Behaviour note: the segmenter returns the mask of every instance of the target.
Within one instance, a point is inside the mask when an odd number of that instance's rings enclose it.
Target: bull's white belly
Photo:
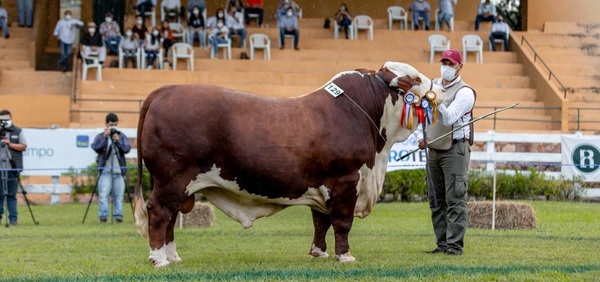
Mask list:
[[[223,179],[220,175],[221,169],[213,165],[212,169],[208,172],[200,174],[188,184],[186,192],[189,195],[201,190],[204,196],[213,204],[229,216],[240,223],[244,228],[248,228],[252,226],[255,219],[272,215],[289,206],[298,205],[306,205],[317,210],[326,211],[325,203],[329,198],[329,193],[327,188],[323,186],[317,188],[309,187],[305,193],[299,198],[294,199],[284,198],[269,198],[265,196],[251,194],[244,190],[241,190],[237,182]]]

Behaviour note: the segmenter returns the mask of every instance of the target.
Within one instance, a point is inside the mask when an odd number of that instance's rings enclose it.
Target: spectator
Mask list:
[[[278,6],[277,9],[277,15],[278,19],[284,16],[289,8],[291,7],[293,12],[293,16],[297,16],[297,12],[300,10],[300,6],[293,0],[279,0]]]
[[[114,210],[112,216],[116,223],[123,223],[123,197],[125,189],[125,182],[124,178],[127,168],[126,166],[125,155],[130,151],[131,147],[127,136],[117,128],[118,122],[117,114],[109,113],[106,117],[106,126],[103,132],[98,134],[95,138],[91,147],[98,154],[97,161],[99,172],[98,186],[99,208],[98,217],[101,223],[106,223],[108,216],[108,197],[112,194],[113,206]]]
[[[423,18],[424,22],[424,29],[429,31],[430,17],[430,13],[431,9],[430,5],[427,1],[423,0],[416,0],[410,5],[409,9],[412,13],[412,23],[415,30],[419,30],[419,18]]]
[[[108,12],[105,16],[105,21],[100,26],[100,33],[103,39],[104,44],[108,47],[110,54],[113,55],[118,53],[118,48],[121,38],[120,28],[118,23],[115,20],[114,22],[112,13]]]
[[[427,144],[427,168],[428,179],[427,184],[429,193],[431,216],[437,247],[428,253],[444,253],[450,255],[459,255],[463,254],[464,238],[467,227],[467,208],[469,167],[470,155],[473,138],[473,125],[466,126],[468,122],[472,120],[472,112],[475,102],[475,91],[463,81],[460,75],[463,68],[461,52],[457,50],[447,50],[442,53],[440,63],[441,67],[440,71],[441,77],[432,81],[444,87],[446,94],[446,100],[437,107],[439,120],[426,128],[428,140],[434,140],[445,134],[449,134],[448,138],[443,138],[439,142]],[[425,143],[419,139],[419,149],[425,149]],[[463,128],[452,133],[452,128]]]
[[[490,0],[486,0],[478,5],[478,12],[475,23],[475,30],[477,31],[479,30],[479,26],[481,21],[492,21],[492,23],[495,23],[496,19],[496,14],[497,16],[495,5],[492,4]]]
[[[106,58],[106,49],[103,43],[102,37],[99,32],[97,32],[96,28],[96,24],[93,22],[88,22],[88,33],[84,33],[80,41],[83,49],[83,55],[87,57],[88,56],[97,56],[100,64],[103,64]]]
[[[18,225],[18,219],[17,200],[16,196],[18,187],[19,175],[23,168],[23,152],[27,149],[27,144],[22,129],[13,124],[11,114],[7,109],[0,111],[0,131],[2,134],[0,137],[1,141],[0,152],[0,169],[5,169],[2,173],[2,177],[6,177],[6,181],[0,181],[0,191],[4,191],[0,197],[0,221],[3,215],[4,211],[5,196],[6,200],[8,219],[8,223],[14,226]],[[5,182],[8,187],[3,187]]]
[[[223,19],[218,19],[215,27],[212,28],[211,33],[209,37],[209,42],[211,43],[213,55],[214,58],[217,58],[218,50],[218,44],[222,44],[227,43],[228,39],[229,31],[228,27],[224,23]]]
[[[226,11],[230,11],[230,7],[235,7],[237,12],[242,12],[243,14],[244,6],[243,1],[241,0],[227,0],[226,2],[225,9]]]
[[[180,13],[181,9],[181,1],[179,0],[162,0],[161,7],[161,9],[165,16],[165,20],[173,20],[177,21],[177,19]]]
[[[158,56],[161,47],[162,39],[160,32],[157,27],[153,27],[151,33],[148,33],[144,42],[144,49],[146,54],[147,64],[147,69],[152,69],[154,63]]]
[[[200,14],[204,13],[205,8],[206,4],[205,5],[205,0],[189,0],[187,5],[188,11],[192,11],[193,7],[198,7],[200,11]]]
[[[143,41],[146,37],[147,32],[148,32],[147,28],[144,23],[142,16],[136,16],[136,23],[132,29],[134,36],[138,41],[138,44],[141,45],[143,44]]]
[[[441,31],[443,28],[443,23],[445,22],[448,27],[449,30],[451,30],[451,20],[454,15],[454,10],[453,5],[457,4],[457,0],[439,0],[439,8],[438,25]]]
[[[124,66],[127,67],[127,63],[130,59],[133,65],[135,66],[138,59],[137,54],[139,46],[138,40],[134,37],[132,29],[128,27],[125,32],[125,36],[120,42],[120,47],[123,53],[124,57]]]
[[[19,26],[22,27],[32,27],[33,25],[33,0],[17,0],[18,18]]]
[[[250,18],[249,18],[248,14],[257,14],[258,16],[258,27],[262,27],[264,11],[263,8],[263,0],[247,0],[245,11],[245,15],[244,16],[246,25],[250,24],[249,23]]]
[[[8,14],[5,8],[2,7],[2,3],[0,1],[0,28],[2,28],[4,38],[8,39],[10,36],[8,28]]]
[[[334,17],[334,20],[337,22],[338,28],[343,29],[345,33],[345,39],[349,39],[350,26],[352,23],[352,15],[347,7],[346,3],[342,3]]]
[[[161,31],[163,37],[163,41],[164,55],[166,58],[170,49],[174,43],[173,31],[170,29],[169,22],[166,20],[162,22]]]
[[[508,44],[508,40],[509,26],[503,21],[503,17],[500,15],[497,16],[497,21],[492,24],[490,34],[489,40],[490,40],[493,52],[494,51],[496,51],[496,46],[494,42],[495,39],[499,39],[503,40],[504,46],[504,51],[509,51]]]
[[[218,8],[215,13],[215,15],[207,19],[206,23],[206,27],[211,29],[217,26],[217,22],[218,20],[222,20],[226,24],[225,13],[223,9],[224,8]]]
[[[136,5],[138,12],[138,16],[139,14],[142,18],[142,20],[144,20],[146,15],[146,12],[151,12],[154,8],[156,5],[156,0],[138,0],[136,1]]]
[[[280,36],[280,49],[283,49],[285,44],[284,35],[294,35],[294,49],[299,50],[298,44],[299,42],[299,36],[298,21],[296,16],[294,16],[292,7],[289,7],[286,12],[286,15],[280,18],[279,22]]]
[[[58,21],[54,30],[54,36],[58,38],[61,52],[61,54],[58,65],[61,67],[63,72],[69,71],[69,66],[68,61],[72,51],[76,36],[76,34],[79,32],[76,30],[84,25],[82,21],[72,18],[72,14],[70,10],[66,10],[64,14],[64,18]]]
[[[238,12],[235,6],[230,6],[226,19],[226,23],[229,29],[231,35],[240,35],[240,41],[238,45],[239,48],[242,48],[244,43],[246,39],[247,31],[244,24],[243,18],[243,14],[240,12]]]
[[[188,44],[193,46],[194,42],[194,38],[197,33],[200,47],[206,46],[205,41],[205,27],[204,18],[201,14],[200,8],[197,6],[193,6],[195,7],[191,10],[192,12],[188,21],[188,30],[189,28],[188,37]]]

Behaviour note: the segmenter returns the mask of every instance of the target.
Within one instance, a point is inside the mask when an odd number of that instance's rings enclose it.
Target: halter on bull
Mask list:
[[[335,259],[343,262],[356,260],[350,253],[348,238],[354,216],[367,217],[381,192],[390,148],[396,142],[404,141],[414,131],[405,124],[417,117],[407,114],[403,94],[414,93],[416,99],[422,99],[430,89],[435,93],[433,103],[444,99],[443,90],[409,65],[387,61],[379,71],[352,71],[339,73],[323,86],[309,94],[292,98],[264,98],[245,92],[209,85],[165,86],[149,94],[141,110],[138,131],[138,167],[144,162],[154,180],[153,192],[145,206],[139,181],[135,193],[135,222],[139,234],[149,239],[151,263],[158,268],[179,260],[174,239],[174,225],[178,212],[188,213],[194,205],[194,192],[199,191],[213,204],[245,228],[251,227],[255,219],[273,214],[291,205],[305,205],[311,207],[315,232],[309,255],[316,257],[328,257],[325,234],[332,226],[335,234]]]

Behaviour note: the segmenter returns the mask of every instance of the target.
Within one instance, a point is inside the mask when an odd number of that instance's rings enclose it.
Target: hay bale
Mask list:
[[[176,226],[183,227],[211,227],[215,219],[215,215],[214,208],[211,204],[196,202],[193,209],[189,213],[185,214],[180,214],[177,219]]]
[[[496,202],[496,211],[495,228],[502,229],[532,229],[536,228],[536,222],[535,213],[533,209],[530,205],[525,203],[503,202]],[[485,228],[491,228],[492,224],[492,202],[488,201],[484,202],[468,202],[468,227]]]

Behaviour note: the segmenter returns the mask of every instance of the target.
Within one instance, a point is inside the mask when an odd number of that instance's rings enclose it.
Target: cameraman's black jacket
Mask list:
[[[92,149],[98,153],[97,159],[97,163],[99,168],[103,169],[106,164],[109,152],[108,143],[108,139],[111,137],[104,137],[102,132],[95,137],[95,139],[92,144]],[[121,167],[121,171],[124,176],[127,170],[126,165],[125,154],[129,152],[131,148],[130,143],[127,137],[121,131],[119,134],[119,142],[115,143],[116,147],[118,150],[118,160]]]
[[[11,156],[12,159],[11,164],[13,168],[14,169],[18,169],[20,172],[23,168],[23,152],[14,150],[13,149],[9,149]],[[21,140],[20,140],[19,136],[22,130],[21,128],[13,125],[8,129],[3,129],[5,130],[3,131],[8,133],[10,142],[16,144],[21,144]]]

